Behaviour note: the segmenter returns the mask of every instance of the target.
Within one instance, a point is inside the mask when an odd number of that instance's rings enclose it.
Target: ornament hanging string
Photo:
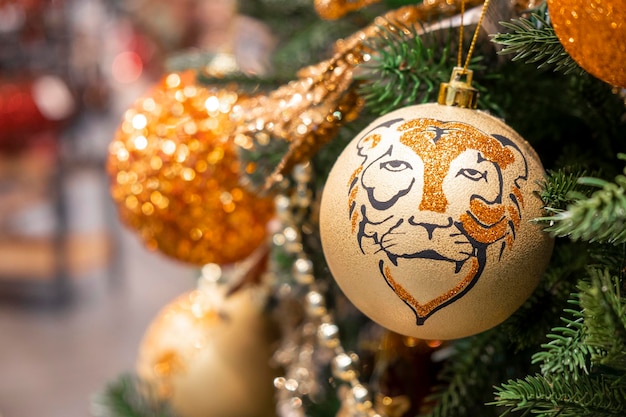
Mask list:
[[[462,0],[460,9],[459,47],[457,57],[457,65],[453,68],[449,83],[441,83],[438,99],[439,104],[458,107],[476,109],[478,102],[478,91],[471,86],[473,74],[468,68],[483,21],[489,4],[489,0],[485,0],[483,4],[476,28],[473,35],[464,64],[462,66],[462,54],[464,27],[465,3],[466,0]]]
[[[482,7],[480,16],[470,44],[466,58],[464,63],[462,66],[462,44],[464,32],[464,20],[463,22],[465,11],[465,0],[462,0],[461,4],[460,19],[461,19],[459,31],[459,46],[457,60],[457,67],[463,67],[461,74],[466,74],[468,69],[469,62],[473,53],[478,36],[479,31],[482,25],[490,0],[485,0]]]

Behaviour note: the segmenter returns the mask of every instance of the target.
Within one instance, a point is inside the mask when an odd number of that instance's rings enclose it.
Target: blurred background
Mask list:
[[[136,236],[121,225],[109,195],[109,179],[105,169],[107,148],[126,108],[163,73],[163,56],[174,49],[189,46],[193,39],[184,31],[193,28],[189,21],[194,14],[190,1],[178,0],[167,2],[84,0],[0,0],[0,417],[50,416],[76,417],[89,415],[89,398],[108,381],[134,366],[136,351],[146,327],[161,307],[179,294],[195,286],[196,269],[147,250]],[[133,17],[149,15],[158,25],[148,25]],[[160,27],[160,34],[149,31]]]
[[[149,324],[175,298],[196,288],[201,271],[196,267],[146,248],[137,233],[120,222],[118,208],[110,196],[114,181],[131,187],[140,183],[107,172],[109,147],[127,110],[154,86],[162,82],[167,71],[202,66],[209,76],[239,71],[250,78],[252,89],[259,87],[254,76],[267,76],[265,88],[291,80],[298,70],[346,46],[335,42],[374,20],[387,6],[418,2],[417,0],[387,0],[353,15],[348,20],[321,21],[312,10],[314,3],[326,12],[377,2],[375,0],[0,0],[0,417],[81,417],[94,415],[92,398],[121,374],[136,369],[138,349]],[[548,338],[554,323],[561,326],[560,314],[574,288],[588,278],[586,262],[605,261],[604,276],[623,269],[623,251],[617,257],[600,244],[593,249],[564,240],[548,281],[503,331],[497,330],[455,345],[461,354],[447,362],[448,347],[431,354],[442,342],[425,346],[375,327],[341,297],[322,261],[324,292],[332,296],[338,315],[350,327],[344,339],[363,345],[364,368],[379,387],[377,394],[393,394],[394,398],[378,396],[381,404],[396,407],[399,416],[423,401],[404,395],[424,396],[434,383],[442,358],[446,359],[441,409],[452,408],[457,400],[469,416],[482,409],[493,387],[513,375],[527,376],[531,357]],[[580,166],[602,168],[609,177],[619,169],[612,164],[622,141],[624,90],[611,89],[602,80],[592,80],[582,73],[567,76],[546,69],[529,71],[522,60],[494,60],[491,40],[484,57],[475,57],[487,73],[497,67],[494,77],[482,77],[501,98],[484,96],[537,150],[549,169],[566,167],[554,176],[554,187],[549,196],[556,211],[571,201],[564,197],[577,178],[565,168]],[[311,398],[319,392],[306,385],[317,377],[315,370],[345,355],[337,335],[323,335],[338,344],[330,357],[328,351],[313,356],[311,324],[326,307],[300,314],[295,319],[283,312],[283,326],[290,330],[299,316],[305,317],[294,342],[288,331],[275,359],[307,383],[298,392]],[[580,375],[597,346],[583,343],[558,347],[545,361],[546,397],[567,384],[556,384]],[[386,95],[376,91],[414,82],[415,89],[399,98],[412,103],[420,93],[420,78],[405,77],[405,59],[398,60],[415,38],[401,31],[385,40],[392,52],[378,63],[394,62],[382,79],[391,81],[370,85],[375,103]],[[339,92],[322,101],[334,101],[330,109],[341,115],[345,99],[354,96],[335,82],[353,77],[347,66],[327,67],[320,82],[302,89],[318,93]],[[442,50],[441,64],[430,66],[422,84],[429,95],[439,70],[452,62],[454,48],[436,33],[432,45],[415,43],[426,55],[415,54],[416,62],[431,62],[434,50]],[[274,246],[283,257],[291,275],[292,254],[307,265],[323,253],[315,242],[308,251],[297,247],[298,233],[279,232]],[[596,387],[615,369],[624,369],[618,354],[613,360],[623,368],[605,366],[604,361],[587,385],[576,385],[571,396],[559,395],[559,398],[604,399],[613,404],[613,388],[598,394]],[[348,405],[354,398],[340,393],[315,405],[320,415],[327,410],[318,404],[339,408],[338,417],[361,404]],[[306,186],[298,209],[307,208],[299,227],[312,235],[311,225],[303,218],[316,214]],[[604,336],[607,330],[623,325],[617,319],[611,328],[594,319],[591,325],[577,328],[589,335]],[[196,347],[177,335],[190,333],[179,321],[170,334],[173,335],[175,348]],[[525,8],[537,2],[497,2],[505,7],[492,15],[487,13],[487,23],[502,19],[498,13],[514,13],[514,3],[526,3]],[[293,396],[290,382],[280,390],[290,405],[281,412],[289,414],[303,398]],[[241,358],[236,331],[221,345],[230,355]],[[292,287],[316,295],[307,282],[312,276],[308,268],[297,271],[303,280]],[[355,382],[352,356],[338,380]],[[551,46],[535,52],[539,63],[556,57]],[[562,53],[555,65],[568,72],[576,65]],[[288,151],[270,146],[252,162]],[[422,4],[455,8],[460,1],[425,1]],[[285,102],[280,95],[264,109],[279,112]],[[327,163],[340,151],[341,140],[323,156]],[[221,367],[247,381],[249,373],[235,367]],[[195,216],[184,216],[169,206],[175,218],[194,222]],[[345,128],[343,140],[351,139],[360,128]],[[339,128],[349,117],[334,119],[328,130]],[[591,285],[587,294],[612,294]],[[117,159],[134,160],[128,153],[116,152]],[[602,225],[614,213],[594,217]],[[312,116],[326,114],[328,107],[319,106]],[[224,356],[205,356],[222,366]],[[232,193],[219,204],[232,207]],[[556,376],[551,364],[569,371]],[[545,41],[543,31],[533,36],[534,42]],[[255,142],[263,142],[265,128],[259,130]],[[183,140],[194,135],[185,124]],[[227,160],[221,147],[216,161]],[[297,185],[307,184],[303,170]],[[255,396],[244,396],[258,409]],[[280,290],[292,291],[286,279]],[[153,127],[167,127],[159,118]],[[132,142],[136,151],[146,142]],[[457,391],[471,393],[458,400]],[[251,375],[267,376],[253,368]],[[246,77],[236,80],[243,89]],[[324,388],[336,390],[336,381]],[[249,344],[270,347],[270,342]],[[370,77],[378,77],[374,65]],[[303,24],[314,19],[319,25]]]

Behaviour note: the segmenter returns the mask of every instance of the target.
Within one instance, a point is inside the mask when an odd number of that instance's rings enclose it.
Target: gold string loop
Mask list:
[[[474,50],[479,31],[482,25],[489,4],[489,0],[484,1],[476,28],[473,35],[464,64],[462,66],[462,51],[464,27],[465,0],[462,0],[461,7],[461,22],[459,30],[459,45],[457,57],[457,65],[453,68],[449,83],[441,83],[438,99],[439,104],[458,107],[476,109],[478,101],[478,91],[471,86],[473,76],[473,72],[468,69],[469,63]]]
[[[475,48],[476,43],[479,31],[482,25],[490,0],[485,0],[482,7],[480,16],[469,47],[465,62],[463,66],[463,72],[466,72],[472,55]],[[462,47],[462,40],[459,44],[459,56],[461,55],[460,51]],[[461,28],[464,26],[461,22]],[[458,66],[461,66],[459,60]],[[462,10],[462,17],[464,12]],[[465,0],[462,1],[465,3]]]

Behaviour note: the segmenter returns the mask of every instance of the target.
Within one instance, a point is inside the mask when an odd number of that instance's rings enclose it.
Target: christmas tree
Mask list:
[[[123,218],[151,247],[177,259],[199,265],[198,289],[167,306],[145,335],[136,369],[110,383],[94,400],[94,415],[103,416],[468,416],[529,415],[552,416],[623,416],[626,412],[626,300],[623,296],[626,233],[625,106],[626,3],[594,0],[506,1],[455,0],[427,1],[326,0],[285,2],[265,0],[240,5],[240,12],[266,23],[276,37],[269,66],[245,65],[246,54],[195,48],[173,55],[162,81],[126,115],[109,153],[112,192]],[[444,238],[436,239],[445,228],[455,229]],[[448,224],[436,225],[433,219],[446,217]],[[259,240],[258,225],[269,231]]]

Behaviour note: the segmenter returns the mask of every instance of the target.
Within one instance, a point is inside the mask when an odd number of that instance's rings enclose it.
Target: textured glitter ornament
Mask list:
[[[148,247],[185,262],[201,265],[207,263],[227,264],[241,260],[250,254],[265,240],[267,223],[273,215],[273,198],[260,198],[240,185],[240,167],[234,142],[235,114],[242,98],[235,92],[228,89],[214,89],[194,84],[195,72],[169,73],[148,95],[138,100],[126,113],[109,148],[107,169],[112,181],[111,194],[118,207],[121,219],[130,227],[138,231]]]
[[[548,0],[548,8],[552,25],[559,40],[569,55],[585,70],[596,77],[612,85],[626,88],[626,0]]]
[[[371,4],[377,3],[381,0],[314,0],[314,6],[317,13],[321,18],[329,20],[335,20],[340,18],[350,12],[358,10]]]
[[[542,216],[542,203],[536,194],[544,172],[537,154],[517,133],[496,118],[480,111],[436,104],[423,104],[394,111],[372,122],[344,150],[331,170],[323,192],[320,215],[320,227],[324,254],[334,278],[351,302],[365,314],[381,325],[398,333],[423,339],[454,339],[482,332],[502,322],[522,304],[536,287],[549,259],[553,242],[531,219]]]
[[[224,299],[204,290],[195,290],[180,296],[164,307],[150,324],[140,344],[136,366],[138,376],[150,386],[160,399],[167,400],[173,411],[181,417],[227,416],[256,416],[261,417],[274,415],[274,391],[272,382],[277,373],[270,365],[272,350],[271,345],[276,339],[276,330],[272,321],[263,314],[263,298],[254,287],[247,287]]]

